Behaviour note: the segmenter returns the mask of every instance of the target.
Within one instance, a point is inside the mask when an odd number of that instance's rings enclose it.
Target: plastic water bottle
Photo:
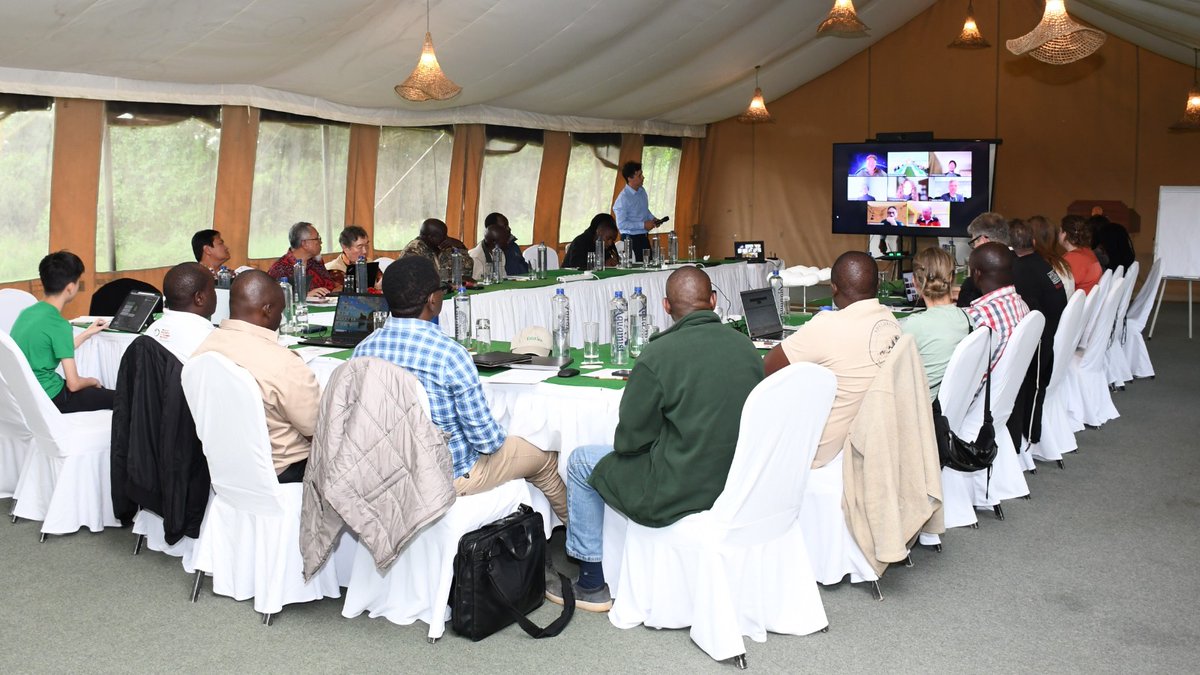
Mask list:
[[[611,364],[615,366],[627,365],[629,361],[629,317],[628,304],[621,291],[615,291],[614,297],[610,303]]]
[[[674,264],[678,262],[678,235],[673,231],[667,234],[667,262],[670,264]]]
[[[605,256],[606,248],[604,240],[598,237],[595,243],[595,254],[596,260],[595,271],[603,271],[605,268]]]
[[[472,346],[471,341],[471,310],[470,299],[464,286],[460,286],[454,299],[455,335],[455,340],[469,350]]]
[[[498,283],[505,278],[505,272],[504,253],[498,245],[495,245],[492,250],[492,258],[491,263],[490,278],[493,283]]]
[[[548,270],[548,251],[544,242],[540,242],[536,250],[536,278],[541,279],[546,278]]]
[[[769,283],[781,323],[785,322],[790,314],[790,299],[788,289],[784,284],[778,270],[774,270],[769,279]]]
[[[458,248],[453,248],[450,255],[451,261],[451,283],[453,288],[458,288],[463,286],[464,263],[462,254]]]
[[[294,304],[302,304],[306,301],[308,281],[307,274],[306,262],[298,260],[293,267],[292,283],[293,295],[295,300]]]
[[[293,334],[295,325],[293,292],[288,277],[281,277],[280,284],[284,298],[284,304],[281,323],[279,329],[280,334],[285,335],[289,335]]]
[[[647,300],[640,287],[635,287],[634,292],[629,298],[630,326],[631,324],[629,347],[629,353],[635,359],[639,357],[648,338],[647,331],[649,325],[648,316]]]
[[[558,288],[551,300],[551,314],[552,342],[551,357],[557,357],[570,356],[570,305],[564,289]]]
[[[355,264],[355,280],[354,293],[363,294],[367,293],[369,277],[367,270],[367,264],[365,256],[360,255]]]
[[[217,288],[228,289],[231,287],[233,275],[227,266],[222,265],[218,271],[217,276]]]

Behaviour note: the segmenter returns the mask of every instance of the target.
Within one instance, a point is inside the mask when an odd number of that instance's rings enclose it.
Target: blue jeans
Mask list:
[[[569,459],[567,473],[567,502],[569,518],[567,529],[566,550],[569,555],[581,561],[590,562],[601,562],[603,553],[603,521],[605,504],[601,496],[587,481],[595,466],[602,458],[613,451],[613,447],[605,445],[589,445],[575,449]]]

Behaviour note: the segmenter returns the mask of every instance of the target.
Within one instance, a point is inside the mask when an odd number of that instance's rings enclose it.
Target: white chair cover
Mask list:
[[[1084,345],[1089,341],[1092,330],[1095,325],[1102,304],[1113,281],[1115,275],[1112,270],[1105,270],[1096,286],[1088,294],[1089,301],[1085,306],[1084,329],[1080,340]],[[1123,273],[1123,268],[1119,266],[1117,271]]]
[[[1078,421],[1090,426],[1097,427],[1112,419],[1118,418],[1119,414],[1112,401],[1105,363],[1117,309],[1126,280],[1122,278],[1116,278],[1107,290],[1092,333],[1082,344],[1082,354],[1077,353],[1072,362],[1072,372],[1078,388],[1079,415]]]
[[[951,430],[962,440],[972,442],[978,433],[978,428],[968,435],[963,428],[963,423],[976,391],[981,391],[980,384],[990,360],[989,339],[990,329],[975,329],[958,344],[948,363],[939,392],[938,398]],[[944,521],[947,528],[969,526],[978,522],[973,503],[974,475],[943,467],[942,476]],[[932,537],[927,537],[922,543],[933,542]]]
[[[998,450],[993,464],[990,483],[986,471],[974,472],[974,493],[973,504],[978,508],[992,508],[1001,501],[1025,496],[1029,494],[1020,457],[1006,426],[1015,404],[1015,400],[1038,346],[1045,322],[1042,312],[1034,310],[1025,316],[1013,330],[1005,349],[992,371],[992,391],[991,402],[993,422]],[[984,395],[977,394],[964,420],[964,430],[969,438],[975,438],[982,425],[984,402]]]
[[[458,498],[446,514],[411,540],[386,573],[380,573],[369,550],[360,544],[356,545],[351,572],[341,615],[351,619],[365,612],[372,618],[383,617],[395,624],[408,625],[419,619],[429,625],[428,638],[441,638],[450,617],[449,599],[453,578],[453,561],[463,535],[513,513],[520,504],[532,504],[549,527],[549,504],[538,490],[523,480],[514,480],[486,492]]]
[[[1162,260],[1156,258],[1142,287],[1133,301],[1126,316],[1125,330],[1122,332],[1123,346],[1131,374],[1135,378],[1155,377],[1154,371],[1142,333],[1148,321],[1162,277]]]
[[[248,265],[244,265],[237,267],[235,271],[235,275],[250,270],[257,269],[253,267]]]
[[[8,288],[10,289],[0,289],[0,331],[8,333],[20,312],[37,302],[36,297],[26,291]]]
[[[836,391],[836,379],[830,371],[811,363],[792,364],[758,384],[743,406],[737,447],[723,491],[710,510],[693,514],[663,528],[649,528],[626,520],[608,508],[605,515],[606,544],[610,527],[626,529],[620,553],[605,549],[605,560],[620,560],[618,568],[606,567],[606,577],[616,596],[608,620],[619,629],[642,625],[659,628],[691,627],[690,636],[699,647],[717,661],[745,654],[743,635],[761,643],[769,632],[802,635],[820,630],[829,625],[809,563],[804,538],[797,521],[812,460]]]
[[[13,442],[7,446],[6,472],[16,465],[22,439],[26,439],[25,455],[17,483],[12,491],[15,504],[12,515],[42,522],[41,532],[45,534],[67,534],[85,527],[95,532],[120,525],[112,511],[110,473],[111,410],[65,414],[59,412],[37,382],[23,354],[6,332],[0,332],[0,375],[10,393],[0,397],[0,406],[5,406],[4,423],[18,428]],[[18,416],[24,423],[18,427]],[[18,411],[11,409],[14,402]]]
[[[30,452],[34,451],[33,436],[28,427],[18,404],[11,390],[0,375],[0,499],[12,497],[17,485],[20,473]]]
[[[173,545],[169,544],[165,541],[165,534],[162,517],[149,511],[140,508],[134,519],[132,530],[135,535],[145,536],[145,546],[151,550],[157,551],[173,557],[180,558],[184,570],[189,574],[195,573],[194,557],[196,540],[185,536]],[[210,504],[213,497],[210,492]]]
[[[547,270],[559,269],[559,259],[557,249],[553,246],[547,244]],[[536,266],[537,253],[537,245],[535,244],[528,247],[523,251],[522,256],[529,263],[531,270]],[[618,245],[622,243],[618,241]]]
[[[299,545],[302,483],[279,485],[274,471],[260,390],[252,375],[220,354],[209,352],[193,358],[183,368],[182,385],[207,459],[215,495],[210,502],[195,546],[194,567],[213,576],[213,592],[240,600],[253,597],[255,611],[265,614],[276,614],[283,605],[340,596],[335,566],[328,565],[306,585],[302,575],[303,565]]]
[[[1077,449],[1072,423],[1068,411],[1068,397],[1077,390],[1066,385],[1072,381],[1071,366],[1083,327],[1083,316],[1086,296],[1082,290],[1076,290],[1069,300],[1062,314],[1054,339],[1053,371],[1047,387],[1043,405],[1041,433],[1041,440],[1030,447],[1031,456],[1044,461],[1056,461],[1062,459],[1062,455]]]
[[[839,454],[836,458],[821,468],[811,470],[803,499],[800,521],[807,549],[813,552],[810,558],[816,582],[826,585],[839,584],[849,573],[851,583],[874,581],[879,578],[850,531],[843,508],[844,482],[843,455]]]
[[[1124,387],[1125,383],[1131,381],[1133,377],[1124,349],[1127,314],[1134,289],[1140,269],[1139,263],[1135,261],[1131,264],[1124,277],[1126,283],[1117,304],[1114,326],[1110,338],[1106,358],[1106,371],[1111,384],[1118,387]]]

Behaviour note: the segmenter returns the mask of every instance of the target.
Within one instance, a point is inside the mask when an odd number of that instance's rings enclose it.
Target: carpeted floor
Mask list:
[[[1149,348],[1159,377],[1134,383],[1113,396],[1122,418],[1077,435],[1081,451],[1066,457],[1066,471],[1048,464],[1028,478],[1034,499],[1005,502],[1006,521],[982,513],[980,528],[950,530],[942,553],[914,550],[914,568],[892,567],[881,580],[885,602],[875,602],[866,587],[843,585],[822,590],[831,632],[804,637],[772,635],[764,645],[747,641],[749,668],[762,673],[812,671],[845,672],[1195,672],[1200,662],[1199,577],[1200,455],[1200,337],[1188,341],[1186,306],[1166,305]],[[0,625],[0,668],[7,672],[231,672],[426,671],[674,673],[734,668],[711,660],[690,641],[686,630],[615,629],[604,616],[580,612],[561,637],[533,642],[515,627],[475,644],[449,633],[436,646],[425,643],[426,625],[396,626],[382,619],[342,619],[338,599],[286,607],[270,628],[263,627],[249,602],[240,603],[204,592],[196,605],[187,603],[191,582],[175,559],[151,552],[132,557],[133,536],[127,531],[85,532],[38,543],[38,523],[0,524],[0,604],[6,615]],[[559,609],[547,603],[532,618],[546,623]],[[561,561],[561,534],[553,541]],[[12,504],[0,499],[5,514]]]

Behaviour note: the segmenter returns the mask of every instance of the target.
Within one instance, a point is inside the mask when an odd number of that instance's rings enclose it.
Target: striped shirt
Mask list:
[[[992,330],[995,341],[990,368],[993,369],[1002,355],[1009,339],[1017,324],[1031,311],[1012,284],[986,294],[975,300],[965,310],[975,328],[986,326]]]
[[[483,394],[476,368],[466,349],[441,332],[433,322],[412,318],[406,319],[389,317],[384,328],[374,331],[354,350],[354,357],[372,356],[387,360],[404,368],[417,377],[427,392],[434,424],[450,435],[449,444],[454,465],[454,477],[458,478],[469,472],[481,454],[491,454],[498,451],[507,436],[492,415]]]

